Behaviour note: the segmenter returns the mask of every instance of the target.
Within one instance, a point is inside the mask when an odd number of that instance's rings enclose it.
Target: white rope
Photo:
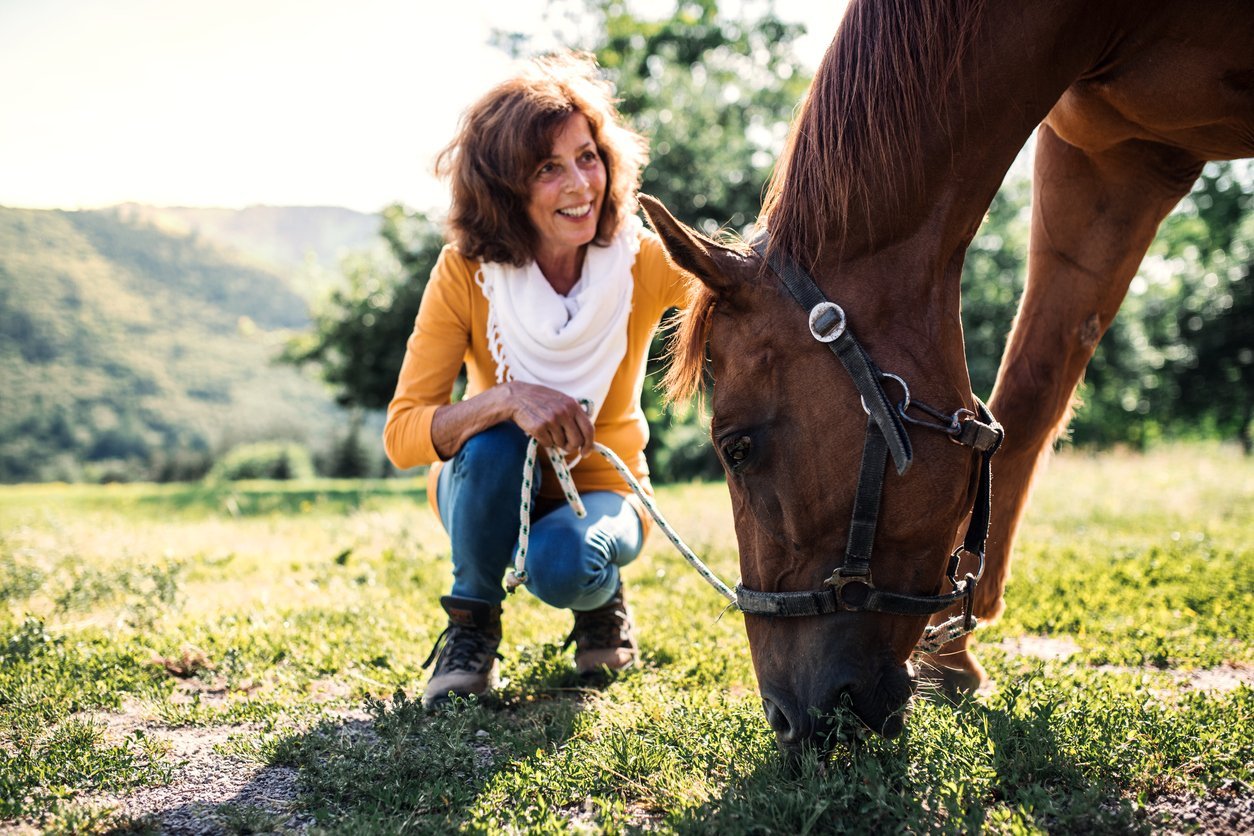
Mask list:
[[[631,472],[614,451],[602,444],[594,443],[594,450],[610,462],[643,504],[650,515],[687,562],[721,595],[734,605],[736,601],[735,592],[719,579],[681,539]],[[524,463],[522,494],[520,506],[519,544],[513,567],[505,579],[506,588],[511,592],[527,581],[526,565],[532,505],[532,488],[538,443],[533,437],[529,442]],[[559,451],[548,447],[547,452],[567,500],[578,517],[584,518],[586,511],[571,478],[568,465]]]
[[[614,451],[602,444],[594,443],[594,449],[611,463],[639,499],[658,526],[689,564],[721,595],[735,608],[737,601],[735,592],[717,577],[681,539],[625,464]],[[521,493],[518,547],[513,567],[504,579],[509,593],[527,582],[526,559],[528,553],[534,476],[539,445],[535,438],[530,437],[524,461]],[[946,644],[973,631],[978,624],[973,617],[970,629],[965,626],[964,616],[959,614],[937,625],[926,627],[914,651],[916,655],[936,653]],[[586,517],[586,510],[571,477],[564,455],[554,448],[545,449],[568,503],[579,518]]]
[[[931,625],[925,628],[924,632],[914,650],[915,655],[933,654],[938,652],[943,646],[956,639],[973,632],[979,626],[978,621],[973,615],[970,629],[964,626],[965,618],[963,614],[958,614],[937,625]]]

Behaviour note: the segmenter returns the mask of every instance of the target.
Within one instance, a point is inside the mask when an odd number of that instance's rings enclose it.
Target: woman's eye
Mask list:
[[[728,465],[733,471],[737,470],[748,460],[751,450],[752,442],[749,436],[739,436],[725,443],[722,448],[724,458]]]
[[[581,160],[584,164],[591,164],[595,162],[599,159],[598,155],[592,151],[587,151],[582,155]]]

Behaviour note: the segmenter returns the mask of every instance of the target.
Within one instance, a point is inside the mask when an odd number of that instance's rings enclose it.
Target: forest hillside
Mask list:
[[[364,218],[377,228],[377,218],[353,212],[362,235],[318,240],[318,224],[297,224],[295,210],[284,220],[281,210],[268,209],[272,231],[288,226],[289,235],[252,233],[252,248],[238,231],[248,224],[218,213],[213,224],[185,215],[183,230],[171,226],[176,210],[140,210],[135,206],[78,212],[0,208],[0,482],[119,478],[178,478],[238,442],[272,439],[302,442],[317,450],[343,425],[343,416],[322,384],[310,374],[274,361],[290,333],[309,325],[309,287],[291,258],[266,257],[266,252],[295,254],[304,245],[313,262],[368,239]],[[323,232],[340,229],[331,222],[322,224]]]

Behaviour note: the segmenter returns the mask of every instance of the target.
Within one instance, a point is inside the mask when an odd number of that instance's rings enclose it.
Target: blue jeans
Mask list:
[[[517,550],[522,472],[528,438],[514,423],[501,423],[473,436],[441,471],[437,486],[437,503],[441,521],[451,539],[454,576],[452,595],[500,603],[506,595],[501,582]],[[642,525],[633,507],[622,495],[606,491],[580,493],[588,515],[580,520],[565,502],[533,509],[526,566],[527,588],[545,603],[560,608],[587,611],[607,603],[619,585],[619,568],[636,559],[643,545]],[[533,491],[538,491],[541,472],[537,465]]]

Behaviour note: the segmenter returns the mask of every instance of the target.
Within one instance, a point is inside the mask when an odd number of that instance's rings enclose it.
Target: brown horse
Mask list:
[[[693,391],[708,364],[713,377],[712,436],[727,469],[745,589],[770,594],[818,591],[839,597],[864,437],[873,437],[851,378],[807,329],[806,314],[780,282],[779,272],[808,272],[826,297],[837,303],[875,371],[892,372],[909,386],[912,398],[951,409],[976,410],[966,367],[960,319],[960,273],[965,250],[1018,150],[1038,125],[1028,282],[989,404],[1007,439],[997,459],[986,574],[974,594],[974,613],[985,620],[999,615],[1011,547],[1038,462],[1069,417],[1072,394],[1098,341],[1108,327],[1163,216],[1188,192],[1205,161],[1254,155],[1254,4],[1241,0],[986,3],[981,0],[854,0],[816,74],[768,192],[760,226],[770,231],[767,247],[714,242],[677,223],[656,200],[644,206],[676,264],[700,279],[680,327],[668,382],[675,395]],[[794,748],[825,733],[820,717],[845,702],[872,730],[897,733],[913,686],[909,659],[929,616],[864,609],[855,605],[791,618],[746,613],[746,627],[766,713],[782,747]],[[979,486],[980,454],[908,423],[914,465],[902,476],[886,470],[866,585],[898,597],[940,600],[949,549],[965,525]],[[924,660],[931,675],[953,690],[972,689],[986,680],[964,637]],[[896,379],[879,379],[891,401],[905,400]],[[974,570],[975,556],[966,553],[961,571]]]

